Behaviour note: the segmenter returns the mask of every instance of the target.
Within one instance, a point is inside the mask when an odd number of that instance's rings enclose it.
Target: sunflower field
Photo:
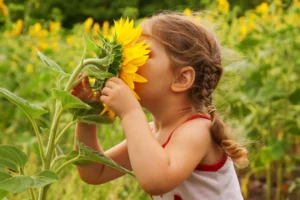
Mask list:
[[[238,172],[241,188],[244,198],[250,200],[288,199],[293,200],[300,199],[300,4],[300,0],[285,1],[277,0],[259,3],[256,7],[242,11],[237,3],[233,5],[226,0],[218,0],[204,3],[205,9],[195,15],[191,11],[200,11],[194,7],[187,6],[181,12],[214,29],[223,47],[223,63],[225,72],[214,98],[217,109],[232,127],[237,138],[247,142],[250,153],[250,166]],[[47,199],[60,200],[116,200],[120,199],[141,200],[152,199],[138,185],[133,176],[127,175],[103,185],[89,185],[80,180],[75,165],[69,165],[59,168],[58,177],[48,173],[43,181],[35,176],[41,169],[44,162],[40,160],[41,144],[47,144],[50,132],[44,127],[50,127],[53,119],[57,116],[57,106],[53,97],[60,92],[51,88],[60,88],[66,81],[64,77],[52,75],[61,70],[66,74],[73,73],[82,61],[82,53],[95,58],[95,38],[99,37],[99,31],[105,38],[112,38],[115,27],[111,20],[98,21],[92,16],[88,17],[81,23],[76,23],[70,28],[64,27],[60,20],[43,20],[32,22],[28,19],[29,15],[26,11],[23,17],[14,20],[10,5],[5,0],[0,0],[0,131],[0,163],[6,161],[8,154],[3,147],[11,148],[10,152],[19,153],[19,149],[28,156],[21,163],[21,170],[17,169],[10,173],[16,177],[31,177],[39,183],[26,188],[26,182],[18,181],[8,184],[4,170],[5,166],[0,165],[0,199],[16,200],[43,199],[37,196],[40,186],[52,183],[47,192]],[[55,149],[55,153],[62,155],[72,152],[74,141],[74,123],[70,114],[61,115],[59,126],[64,134],[56,141],[60,148]],[[117,118],[113,123],[98,126],[99,140],[104,150],[108,149],[125,139],[120,123]],[[137,18],[135,24],[142,22],[146,18]],[[82,107],[86,106],[69,100]],[[36,137],[36,132],[40,133],[40,137]],[[15,145],[17,149],[8,145]],[[66,93],[64,98],[69,98]],[[61,163],[57,157],[57,163]]]

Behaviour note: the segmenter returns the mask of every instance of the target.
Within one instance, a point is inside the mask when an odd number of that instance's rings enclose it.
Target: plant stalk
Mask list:
[[[275,198],[276,200],[280,200],[281,195],[281,191],[282,177],[282,165],[283,165],[282,161],[278,161],[277,174],[277,179],[276,194],[276,198]]]
[[[51,125],[49,138],[46,151],[45,159],[45,163],[43,163],[43,170],[50,169],[50,166],[52,159],[53,152],[55,148],[56,144],[55,142],[56,138],[57,129],[60,119],[61,114],[63,110],[60,102],[56,101],[56,103],[53,120]],[[71,75],[65,87],[65,91],[70,91],[72,87],[72,85],[74,81],[84,66],[83,64],[84,58],[84,56],[83,56],[80,63],[75,69]],[[38,200],[46,200],[47,192],[50,186],[51,185],[48,185],[40,189],[39,194]]]
[[[266,170],[268,171],[266,171],[267,175],[267,187],[266,196],[266,200],[271,200],[271,194],[272,186],[272,182],[271,175],[272,177],[271,168],[271,163],[268,163]]]
[[[55,146],[58,144],[63,135],[69,127],[73,125],[73,124],[77,122],[77,120],[70,122],[60,133],[57,137],[55,141]]]
[[[30,117],[29,118],[30,120],[34,129],[38,142],[39,149],[41,156],[42,162],[44,165],[45,161],[45,153],[44,151],[42,142],[40,133],[36,123],[35,120]]]

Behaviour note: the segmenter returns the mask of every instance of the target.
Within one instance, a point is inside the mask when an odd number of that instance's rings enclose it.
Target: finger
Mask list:
[[[111,78],[107,80],[110,81],[111,81],[117,84],[122,84],[123,82],[120,78],[114,77]]]
[[[79,92],[74,89],[73,89],[69,92],[73,95],[76,96],[78,93]]]
[[[88,76],[86,76],[82,81],[82,86],[87,89],[90,89],[91,87]]]
[[[105,87],[111,88],[111,89],[119,85],[120,84],[118,84],[115,82],[109,79],[109,81],[108,79],[105,85]]]
[[[104,95],[101,95],[100,97],[100,101],[104,103],[107,103],[108,101],[108,97]]]
[[[110,94],[111,90],[110,88],[106,87],[104,87],[101,91],[101,96],[106,95],[104,96],[108,96]]]

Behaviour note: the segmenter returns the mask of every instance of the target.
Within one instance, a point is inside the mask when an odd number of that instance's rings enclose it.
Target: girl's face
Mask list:
[[[155,39],[149,35],[145,26],[148,23],[142,24],[143,32],[142,37],[141,35],[141,40],[146,40],[146,43],[150,45],[150,51],[149,58],[143,66],[139,68],[137,73],[146,78],[149,81],[145,83],[135,83],[135,90],[141,99],[141,103],[143,107],[148,108],[152,107],[152,106],[162,102],[165,98],[171,91],[170,88],[172,83],[174,79],[174,73],[172,67],[170,64],[170,60],[165,50],[164,46]]]

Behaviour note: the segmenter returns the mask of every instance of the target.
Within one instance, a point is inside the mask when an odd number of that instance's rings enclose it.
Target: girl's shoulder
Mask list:
[[[211,136],[210,131],[211,121],[208,119],[202,118],[198,117],[200,118],[195,118],[191,120],[189,120],[185,122],[175,129],[170,136],[168,144],[169,143],[178,144],[197,148],[201,147],[201,149],[208,149],[211,143]]]

